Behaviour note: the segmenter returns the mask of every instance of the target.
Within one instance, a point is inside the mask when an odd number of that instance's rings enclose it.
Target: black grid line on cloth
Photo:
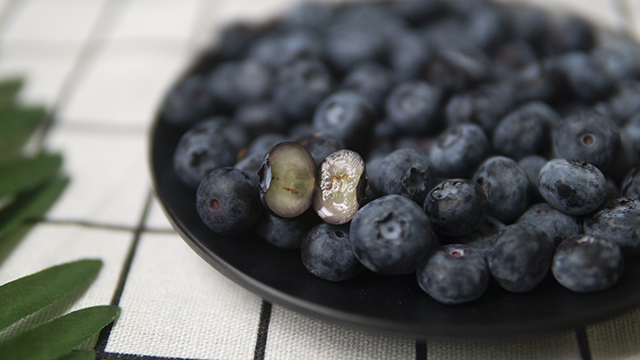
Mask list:
[[[272,304],[266,301],[267,300],[262,300],[258,330],[255,348],[254,353],[254,360],[263,360],[264,358],[266,348],[268,332],[272,310]]]
[[[575,330],[576,337],[578,344],[580,355],[582,360],[590,360],[592,359],[589,342],[585,326],[580,328]]]
[[[415,359],[418,360],[426,360],[428,359],[427,350],[427,345],[426,341],[422,340],[416,340],[415,345]]]
[[[40,218],[31,218],[24,221],[28,224],[34,225],[37,224],[64,225],[69,225],[87,228],[108,230],[113,231],[136,232],[136,227],[121,225],[103,223],[84,220],[68,220]],[[151,227],[145,225],[143,229],[145,233],[160,234],[175,234],[175,231],[171,229]]]

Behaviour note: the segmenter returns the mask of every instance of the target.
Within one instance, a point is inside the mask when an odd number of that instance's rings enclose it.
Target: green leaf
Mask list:
[[[23,146],[33,135],[36,130],[44,121],[46,117],[46,110],[42,107],[25,107],[12,105],[4,106],[0,105],[0,142],[0,160],[2,160],[14,157],[19,153]]]
[[[58,358],[57,360],[95,360],[96,358],[95,351],[93,350],[77,350]]]
[[[107,305],[86,308],[61,316],[9,337],[0,342],[0,352],[5,360],[54,360],[67,354],[99,331],[104,327],[115,320],[120,313],[120,307]]]
[[[0,107],[6,106],[15,102],[18,91],[21,89],[24,82],[22,78],[17,77],[15,78],[11,78],[3,79],[0,83]]]
[[[51,267],[34,274],[26,276],[0,286],[0,329],[4,328],[26,316],[33,313],[62,298],[80,286],[93,279],[102,267],[102,260],[85,259]]]
[[[6,234],[20,225],[27,219],[40,216],[46,212],[57,199],[63,191],[70,179],[66,178],[59,178],[57,177],[46,183],[32,193],[24,194],[18,197],[9,205],[0,211],[0,240]]]
[[[42,183],[56,174],[62,165],[62,156],[58,154],[44,154],[31,158],[20,158],[0,164],[0,199],[7,195],[30,189]]]

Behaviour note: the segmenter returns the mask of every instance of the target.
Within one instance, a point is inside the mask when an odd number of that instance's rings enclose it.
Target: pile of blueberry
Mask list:
[[[269,24],[232,24],[202,58],[167,94],[160,120],[184,133],[174,152],[174,168],[181,181],[197,190],[196,207],[201,218],[212,231],[225,235],[251,231],[278,248],[300,250],[304,266],[315,276],[332,281],[344,281],[364,270],[384,274],[416,274],[419,286],[436,300],[451,305],[479,298],[492,280],[510,292],[529,292],[551,273],[562,286],[577,292],[601,291],[615,285],[622,273],[625,260],[640,254],[640,58],[637,45],[624,36],[607,33],[571,14],[553,14],[522,4],[499,4],[481,0],[403,0],[336,4],[306,2]]]

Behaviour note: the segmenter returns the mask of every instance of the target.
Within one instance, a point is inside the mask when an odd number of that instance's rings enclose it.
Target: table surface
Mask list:
[[[71,178],[71,184],[47,216],[39,220],[25,237],[0,242],[0,284],[54,265],[82,258],[101,258],[105,265],[89,290],[72,304],[59,303],[30,318],[22,327],[40,321],[50,313],[67,312],[92,305],[113,304],[123,308],[119,320],[83,346],[94,347],[99,359],[456,359],[473,358],[500,359],[568,358],[575,359],[640,359],[640,311],[634,310],[615,318],[580,329],[532,338],[485,341],[416,340],[361,332],[319,321],[267,302],[229,281],[196,255],[172,229],[153,194],[148,163],[148,134],[157,108],[165,92],[198,52],[214,39],[215,29],[237,20],[263,20],[293,5],[294,0],[0,0],[0,76],[24,75],[27,82],[20,96],[26,102],[46,105],[52,114],[53,123],[46,137],[46,148],[64,153],[64,170]],[[630,0],[622,11],[617,0],[539,0],[530,2],[571,9],[605,27],[624,28],[640,35],[640,1]]]

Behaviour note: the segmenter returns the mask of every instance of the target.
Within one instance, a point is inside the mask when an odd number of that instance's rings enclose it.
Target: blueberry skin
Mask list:
[[[377,174],[374,177],[374,189],[378,194],[383,195],[397,194],[409,198],[421,206],[425,198],[429,192],[436,183],[436,174],[427,155],[421,152],[410,149],[399,149],[386,156],[379,166]]]
[[[246,151],[246,156],[258,155],[262,157],[275,145],[281,142],[287,141],[287,137],[279,133],[264,133],[253,140],[249,145]]]
[[[505,227],[506,225],[496,219],[489,216],[486,216],[476,230],[461,236],[455,237],[450,237],[442,235],[439,235],[439,239],[442,244],[462,244],[470,246],[475,249],[486,259],[490,256],[498,236]]]
[[[423,206],[424,210],[428,217],[432,227],[436,232],[450,236],[461,236],[477,229],[484,220],[489,206],[489,201],[482,187],[475,182],[467,179],[449,179],[435,186],[429,193],[426,198]]]
[[[614,80],[607,74],[605,70],[597,60],[586,52],[578,51],[572,51],[552,60],[562,72],[572,94],[579,99],[586,102],[591,102],[600,100],[611,94],[614,89]]]
[[[490,154],[490,144],[484,132],[481,127],[475,124],[460,124],[442,132],[429,151],[429,158],[434,168],[439,175],[448,178],[469,178],[480,164]]]
[[[356,91],[363,95],[372,104],[376,107],[376,111],[379,111],[384,99],[389,91],[393,83],[392,77],[388,70],[376,62],[367,61],[357,65],[346,74],[341,85],[341,89]]]
[[[313,211],[308,211],[297,217],[291,218],[283,218],[270,214],[262,217],[255,227],[255,233],[261,238],[275,246],[284,249],[299,249],[304,238],[311,228],[318,224],[320,221]]]
[[[307,59],[301,59],[280,68],[277,73],[276,78],[276,84],[273,90],[273,99],[285,117],[294,123],[301,122],[306,122],[312,115],[317,105],[328,95],[332,88],[332,78],[330,73],[326,66],[321,62],[317,60]]]
[[[220,104],[231,109],[244,102],[265,99],[270,95],[273,87],[273,75],[271,69],[265,65],[251,58],[243,60],[226,62],[218,65],[209,76],[208,83],[209,90]]]
[[[215,108],[215,104],[213,96],[207,87],[206,79],[200,75],[191,75],[178,84],[173,88],[168,93],[162,108],[162,117],[167,123],[185,128],[189,128],[199,121],[211,114]]]
[[[235,164],[234,167],[244,172],[249,175],[252,180],[255,181],[256,185],[259,184],[259,178],[258,173],[262,165],[264,155],[256,154],[251,154],[253,155],[246,156]]]
[[[572,236],[561,243],[554,255],[551,269],[554,276],[561,285],[575,292],[586,293],[604,290],[613,286],[619,279],[623,272],[624,264],[624,258],[620,249],[615,243],[605,238],[595,235],[586,234]]]
[[[301,255],[303,264],[308,271],[314,275],[323,279],[331,281],[343,281],[351,278],[363,271],[364,267],[360,263],[353,252],[350,241],[348,225],[334,225],[326,223],[322,223],[312,228],[304,237],[301,244]]]
[[[205,122],[194,127],[185,132],[181,137],[173,155],[173,166],[178,176],[184,184],[195,189],[199,186],[200,182],[213,170],[224,167],[231,166],[235,163],[236,153],[234,148],[230,142],[221,134],[217,130],[217,126],[208,126],[213,123]]]
[[[365,205],[356,213],[350,224],[350,238],[353,251],[360,262],[371,271],[382,274],[406,274],[414,272],[419,262],[425,258],[430,250],[436,244],[436,237],[431,229],[428,218],[419,205],[404,197],[397,195],[386,195],[372,201]]]
[[[528,176],[526,172],[515,160],[501,156],[493,156],[484,161],[478,168],[473,176],[473,180],[477,182],[485,191],[489,199],[489,210],[487,214],[503,222],[508,223],[520,216],[526,209],[530,200],[529,191],[530,184]]]
[[[288,123],[278,107],[271,101],[261,101],[244,104],[238,107],[234,113],[233,122],[245,128],[254,138],[262,134],[272,132],[285,132],[288,128]]]
[[[524,168],[529,178],[531,187],[530,186],[531,199],[542,199],[539,193],[538,184],[538,179],[541,168],[548,162],[547,158],[537,155],[531,155],[523,158],[518,161],[519,165]]]
[[[505,289],[512,292],[521,293],[528,292],[537,286],[544,278],[549,270],[554,252],[554,248],[546,233],[533,225],[517,223],[505,227],[498,236],[490,256],[487,258],[490,271],[494,279]]]
[[[640,200],[640,167],[635,167],[629,171],[625,178],[623,182],[621,193],[622,196],[631,198],[636,200]]]
[[[394,88],[386,99],[385,108],[386,117],[404,134],[417,135],[422,135],[438,126],[438,112],[440,103],[443,95],[441,90],[437,87],[422,81],[415,80],[402,83],[398,85]]]
[[[206,226],[215,232],[224,235],[228,235],[243,232],[250,230],[256,225],[263,213],[263,209],[260,199],[258,188],[250,177],[242,171],[234,168],[226,167],[212,171],[201,183],[196,192],[196,210]]]
[[[545,203],[540,203],[532,206],[518,219],[517,223],[526,223],[534,225],[545,232],[555,248],[565,239],[571,236],[583,233],[583,224],[580,218],[566,214],[554,208],[550,205]]]
[[[331,94],[319,104],[314,113],[313,118],[313,128],[317,131],[337,138],[343,141],[348,148],[359,150],[363,149],[372,131],[377,118],[374,108],[365,97],[356,92],[344,90]]]
[[[550,107],[544,103],[534,102],[518,108],[510,113],[501,120],[494,131],[492,141],[494,151],[500,154],[511,158],[517,161],[528,155],[542,155],[546,150],[550,141],[550,132],[551,126],[556,124],[559,120],[559,115]]]
[[[640,254],[640,200],[628,198],[618,198],[610,201],[596,212],[589,215],[584,219],[584,233],[604,237],[618,244],[622,251],[625,257],[629,257]]]
[[[577,216],[585,215],[599,207],[607,196],[606,179],[603,173],[596,167],[588,163],[575,160],[559,159],[553,159],[548,162],[540,171],[538,182],[540,193],[547,202],[557,209],[567,214]]]
[[[325,158],[330,154],[338,150],[346,148],[344,143],[340,138],[322,133],[311,133],[313,134],[304,135],[295,139],[294,142],[296,142],[303,146],[311,154],[315,161],[316,167],[320,165]]]
[[[640,74],[640,57],[637,51],[637,45],[630,42],[623,41],[617,43],[600,45],[592,50],[591,54],[609,76],[618,81],[628,79],[637,78]]]
[[[606,171],[616,155],[620,145],[620,132],[618,128],[609,118],[602,114],[593,110],[584,110],[569,115],[552,130],[553,149],[556,157],[570,159],[578,159],[589,163],[601,170]]]
[[[446,245],[439,247],[430,254],[428,258],[419,265],[417,271],[417,278],[419,286],[428,294],[436,300],[445,304],[458,304],[468,302],[479,298],[487,288],[490,278],[488,267],[484,258],[477,250],[468,246],[459,244],[457,245]]]

